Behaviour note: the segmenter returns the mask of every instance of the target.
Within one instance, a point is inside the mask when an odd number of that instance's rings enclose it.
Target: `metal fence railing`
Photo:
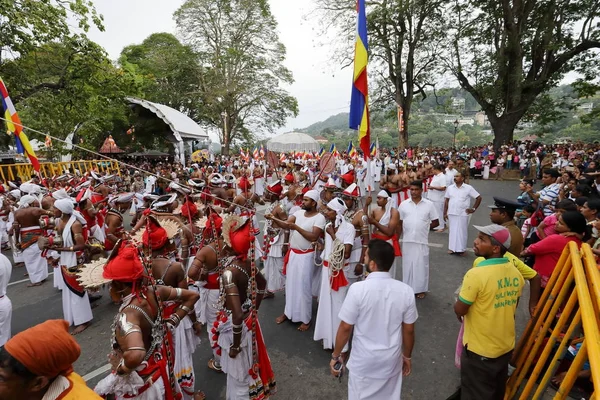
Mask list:
[[[560,365],[566,368],[564,360],[569,347],[578,344],[579,350],[565,372],[564,378],[557,389],[554,399],[566,399],[585,363],[589,360],[590,376],[595,392],[592,398],[599,398],[595,395],[600,389],[600,330],[599,326],[600,308],[600,273],[590,246],[584,243],[579,250],[574,242],[570,242],[563,252],[538,304],[535,315],[529,322],[515,349],[516,369],[508,380],[505,399],[541,399],[547,396],[547,388]]]

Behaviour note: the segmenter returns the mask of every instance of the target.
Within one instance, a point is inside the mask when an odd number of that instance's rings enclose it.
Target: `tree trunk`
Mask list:
[[[512,113],[514,114],[504,115],[497,117],[496,115],[488,116],[494,135],[493,146],[495,150],[499,150],[501,146],[513,141],[515,129],[522,116],[522,113]]]

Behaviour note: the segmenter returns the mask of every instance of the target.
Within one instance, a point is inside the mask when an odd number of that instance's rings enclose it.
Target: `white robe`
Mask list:
[[[62,299],[64,319],[73,325],[77,326],[88,322],[92,320],[93,316],[87,292],[81,297],[74,293],[65,286],[62,291]],[[59,266],[65,266],[68,268],[77,265],[77,259],[76,252],[68,251],[62,251],[60,254]],[[75,215],[71,215],[70,219],[65,225],[62,236],[63,238],[64,247],[74,246],[71,230],[71,226],[77,219]],[[62,273],[61,270],[57,270],[56,273]]]
[[[7,284],[9,283],[12,271],[12,267],[8,258],[2,254],[0,254],[0,346],[3,346],[11,337],[12,304],[10,300],[6,295]]]
[[[267,282],[267,286],[266,289],[270,292],[284,291],[286,276],[283,274],[283,270],[284,256],[282,248],[283,248],[284,236],[280,230],[280,233],[271,239],[271,243],[267,257],[264,263],[264,268],[263,273]],[[268,228],[265,224],[265,230]]]

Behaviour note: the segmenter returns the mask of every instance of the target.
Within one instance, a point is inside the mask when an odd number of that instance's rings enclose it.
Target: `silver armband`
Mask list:
[[[123,336],[125,337],[132,333],[137,332],[142,333],[140,327],[127,321],[127,316],[125,313],[121,313],[118,318],[118,326]]]

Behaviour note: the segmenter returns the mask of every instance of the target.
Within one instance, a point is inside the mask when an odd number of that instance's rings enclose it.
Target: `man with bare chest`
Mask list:
[[[381,239],[391,244],[394,248],[395,261],[390,270],[391,277],[395,278],[396,268],[400,261],[401,253],[398,238],[398,231],[400,222],[398,209],[394,207],[390,197],[386,191],[382,190],[377,194],[377,204],[380,208],[374,208],[371,213],[368,219],[370,224],[374,227],[371,237],[374,239]]]
[[[53,211],[41,209],[37,199],[29,194],[21,197],[18,203],[19,207],[14,213],[15,227],[14,231],[15,235],[16,246],[22,251],[23,259],[31,284],[27,285],[30,287],[42,285],[46,280],[48,276],[48,271],[47,260],[42,257],[41,251],[37,244],[38,239],[44,234],[43,230],[40,226],[40,217],[44,215],[54,216]]]

